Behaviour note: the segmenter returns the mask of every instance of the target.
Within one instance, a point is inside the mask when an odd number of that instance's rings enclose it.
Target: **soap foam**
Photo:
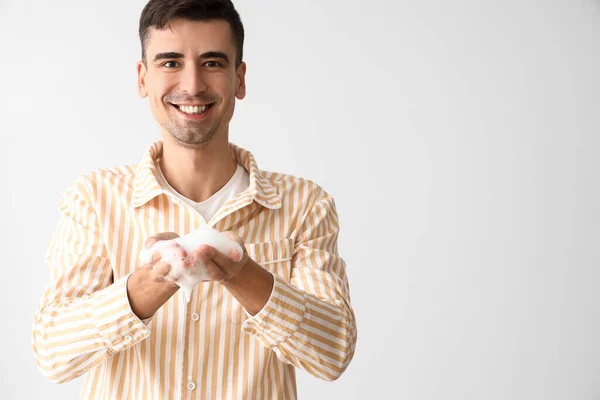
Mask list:
[[[194,288],[199,282],[209,280],[205,264],[198,260],[187,267],[183,265],[185,261],[192,261],[191,256],[191,252],[203,245],[209,245],[228,257],[234,248],[241,254],[243,254],[243,250],[239,243],[231,239],[223,233],[211,228],[201,228],[191,232],[184,236],[175,239],[159,241],[153,244],[150,248],[142,250],[139,257],[143,265],[151,262],[153,252],[159,252],[161,256],[161,260],[171,265],[169,273],[165,277],[165,279],[178,285],[184,292],[187,302],[191,300],[191,293]],[[174,249],[173,243],[177,243],[181,247],[187,252],[188,256],[187,260],[180,257],[176,257],[177,252]]]

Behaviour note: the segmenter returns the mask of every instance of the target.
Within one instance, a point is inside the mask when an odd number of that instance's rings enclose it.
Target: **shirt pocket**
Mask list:
[[[271,241],[256,243],[252,243],[244,244],[249,257],[264,268],[274,274],[289,282],[291,275],[291,262],[293,254],[294,243],[293,239],[288,238],[275,241]],[[232,309],[228,316],[232,322],[243,323],[249,316],[241,305],[234,296],[230,294],[232,303]]]

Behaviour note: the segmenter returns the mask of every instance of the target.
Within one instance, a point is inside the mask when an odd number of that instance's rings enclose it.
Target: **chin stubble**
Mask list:
[[[188,122],[174,121],[171,118],[163,127],[176,139],[180,142],[186,144],[195,145],[208,143],[214,136],[217,130],[218,124],[208,127],[199,126],[193,122]]]
[[[176,140],[183,144],[193,145],[197,145],[209,143],[214,136],[220,124],[216,120],[213,126],[206,126],[207,121],[183,121],[169,112],[168,115],[168,121],[163,126]],[[220,102],[220,97],[214,93],[206,92],[199,93],[197,96],[190,96],[187,93],[177,92],[168,94],[164,97],[164,101],[167,103],[167,107],[176,107],[171,104],[192,103],[211,104]]]

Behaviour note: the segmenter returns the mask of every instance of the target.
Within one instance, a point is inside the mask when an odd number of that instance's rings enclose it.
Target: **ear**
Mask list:
[[[148,94],[148,89],[147,91],[145,80],[147,72],[147,71],[146,67],[142,61],[138,61],[137,65],[138,85],[138,93],[141,98],[145,98]]]
[[[245,97],[246,93],[245,77],[246,71],[246,63],[242,62],[236,71],[237,81],[236,94],[235,92],[236,98],[237,98],[241,100]]]

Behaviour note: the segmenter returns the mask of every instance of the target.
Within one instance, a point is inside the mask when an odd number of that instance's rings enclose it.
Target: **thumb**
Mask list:
[[[233,251],[229,256],[236,262],[242,261],[247,254],[245,247],[244,240],[238,235],[232,231],[225,231],[224,234],[226,236],[233,241],[238,243],[242,251],[239,255],[237,250],[233,250]]]
[[[152,245],[158,241],[165,240],[170,240],[174,239],[179,238],[179,234],[172,232],[163,232],[161,233],[157,233],[149,237],[145,240],[144,247],[147,249],[151,247]]]

